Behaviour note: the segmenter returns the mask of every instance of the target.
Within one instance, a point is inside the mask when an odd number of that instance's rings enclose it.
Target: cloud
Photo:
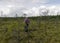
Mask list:
[[[58,16],[59,14],[60,16],[60,7],[59,9],[60,6],[56,6],[52,5],[54,6],[46,6],[34,7],[23,12],[30,16],[37,16],[42,15],[40,16],[47,15],[57,15],[58,12],[59,12]]]
[[[48,5],[50,6],[48,8],[45,4],[49,2],[51,0],[0,0],[0,6],[1,10],[0,11],[2,11],[5,13],[3,14],[11,15],[11,14],[15,15],[16,13],[17,12],[20,16],[20,12],[21,14],[25,13],[29,15],[28,16],[32,15],[30,16],[35,15],[36,16],[40,14],[38,13],[42,12],[40,11],[45,12],[47,8],[49,10],[51,11],[54,10],[55,7],[55,10],[59,8],[58,5],[56,8],[53,4],[53,6]],[[55,12],[57,12],[56,10]],[[2,9],[3,9],[4,10],[2,10]],[[59,9],[59,11],[60,11],[60,10]]]
[[[32,0],[33,3],[42,3],[43,4],[48,2],[50,0]]]
[[[42,4],[46,3],[50,0],[0,0],[0,4],[3,5],[9,5],[7,4],[15,5],[19,5],[28,6],[26,7],[30,6],[38,4],[36,3]]]
[[[7,5],[7,6],[0,9],[4,9],[2,11],[6,14],[8,15],[6,16],[15,16],[15,14],[18,14],[19,16],[23,16],[23,14],[28,14],[26,15],[32,17],[30,16],[35,16],[46,15],[44,14],[48,15],[57,15],[57,11],[58,12],[60,13],[60,6],[53,6],[55,5],[51,6],[45,6],[43,5],[38,7],[34,7],[27,9],[24,7],[16,7],[18,6],[14,7],[13,5]],[[47,10],[49,13],[47,14]]]

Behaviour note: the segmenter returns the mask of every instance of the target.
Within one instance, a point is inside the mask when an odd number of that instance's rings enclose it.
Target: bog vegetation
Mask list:
[[[35,17],[29,18],[30,20],[30,24],[28,30],[29,30],[27,34],[24,30],[25,23],[24,22],[24,18],[20,17],[22,18],[0,18],[0,43],[60,43],[60,16],[45,16],[47,17],[43,16],[45,17]]]

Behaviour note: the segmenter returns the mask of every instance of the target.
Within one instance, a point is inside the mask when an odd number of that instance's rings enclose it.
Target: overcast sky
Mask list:
[[[37,7],[37,8],[41,6],[60,6],[60,0],[0,0],[0,11],[3,11],[4,14],[9,14],[13,12],[24,10],[29,9],[33,9],[31,8]]]
[[[37,6],[44,5],[59,5],[60,4],[60,0],[0,0],[0,6],[8,6],[9,5],[14,6],[27,7],[29,7],[27,8]]]

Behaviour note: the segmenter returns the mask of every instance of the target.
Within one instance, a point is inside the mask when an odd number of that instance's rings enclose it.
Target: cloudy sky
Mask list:
[[[60,5],[60,0],[0,0],[0,12],[2,13],[3,11],[3,14],[7,15],[11,14],[10,15],[14,13],[14,14],[20,12],[18,13],[25,12],[28,10],[26,9],[30,9],[28,11],[30,10],[31,9],[35,10],[34,9],[36,10],[36,8],[38,8],[42,6],[42,7],[46,6],[53,7],[51,6],[55,7],[55,6],[59,7]],[[38,12],[39,11],[37,11],[37,12]],[[36,12],[35,11],[35,13],[36,13]],[[1,15],[1,14],[0,13],[0,15]]]

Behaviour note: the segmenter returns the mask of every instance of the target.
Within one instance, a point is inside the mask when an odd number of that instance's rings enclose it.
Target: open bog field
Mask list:
[[[60,43],[60,16],[45,16],[47,17],[43,16],[45,17],[35,17],[29,18],[30,20],[30,24],[28,29],[29,31],[27,34],[24,30],[25,23],[24,22],[24,18],[20,17],[22,18],[0,18],[0,43]]]

